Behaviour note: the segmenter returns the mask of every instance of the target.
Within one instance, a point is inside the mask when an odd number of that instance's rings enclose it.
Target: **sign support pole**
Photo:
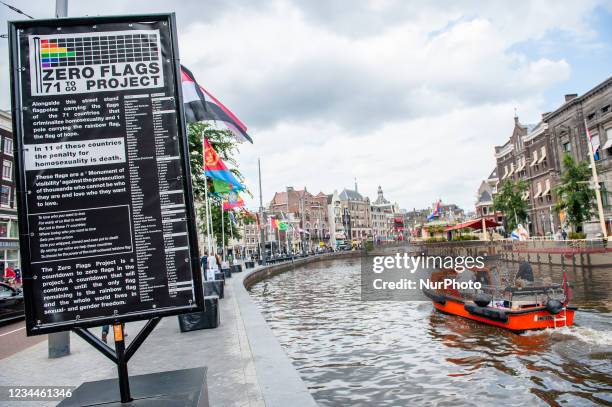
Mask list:
[[[133,400],[131,396],[127,364],[130,359],[158,324],[161,320],[161,317],[156,317],[149,320],[146,324],[136,336],[129,346],[126,349],[124,338],[124,329],[123,324],[117,324],[113,325],[113,330],[115,342],[115,349],[114,351],[104,342],[86,328],[74,328],[73,331],[88,343],[117,365],[119,387],[121,399],[121,403],[128,403]]]
[[[222,236],[221,234],[222,240],[222,260],[225,261],[225,240],[224,221],[224,215],[223,202],[221,201],[220,200],[219,204],[221,215],[221,222]]]
[[[48,334],[48,358],[56,358],[66,356],[70,354],[70,335],[68,331]],[[56,18],[63,18],[68,16],[68,0],[56,0],[55,15]]]

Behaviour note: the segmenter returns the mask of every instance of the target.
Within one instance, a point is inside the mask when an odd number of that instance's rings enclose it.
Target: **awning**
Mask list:
[[[543,151],[543,152],[541,156],[537,162],[538,164],[542,163],[542,162],[546,157],[546,151],[545,149],[541,151]]]
[[[538,161],[537,152],[537,150],[533,152],[533,159],[530,165],[530,167],[532,167],[536,165]]]
[[[522,197],[525,201],[526,200],[528,199],[530,194],[529,191],[525,191]]]
[[[544,192],[542,192],[542,196],[545,196],[549,194],[550,192],[550,183],[548,179],[546,182],[546,184]]]
[[[517,169],[515,170],[518,172],[522,171],[524,168],[526,164],[526,162],[525,161],[521,161],[521,163]]]
[[[612,148],[612,138],[609,138],[606,142],[602,148],[605,150],[605,149]]]
[[[446,228],[445,230],[448,231],[463,229],[467,228],[476,229],[482,229],[482,219],[476,219],[465,222]],[[485,227],[487,228],[500,226],[499,223],[491,219],[485,219]]]
[[[534,199],[539,197],[542,193],[542,190],[541,183],[539,183],[537,184],[538,188],[537,186],[537,191],[534,195],[533,197]]]
[[[506,165],[504,168],[504,175],[502,176],[502,180],[505,179],[508,175],[508,168]]]

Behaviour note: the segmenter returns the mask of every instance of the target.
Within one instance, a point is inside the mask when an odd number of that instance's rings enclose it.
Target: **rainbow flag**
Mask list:
[[[40,52],[42,67],[47,68],[52,66],[52,63],[57,63],[68,60],[72,58],[76,57],[76,51],[70,50],[66,47],[59,47],[57,44],[57,40],[41,40],[41,45]]]
[[[227,167],[213,148],[207,139],[204,139],[204,166],[205,176],[212,178],[214,180],[222,181],[232,186],[232,190],[242,190],[244,188]]]

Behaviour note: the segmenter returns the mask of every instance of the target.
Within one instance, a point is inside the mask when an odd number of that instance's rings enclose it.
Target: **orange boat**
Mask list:
[[[423,290],[424,294],[431,299],[436,310],[451,315],[455,315],[490,325],[501,327],[519,333],[525,331],[572,326],[574,322],[574,314],[577,308],[567,305],[568,291],[566,284],[556,285],[517,287],[494,288],[489,285],[483,285],[483,289],[462,291],[450,288],[433,290]],[[432,281],[447,280],[453,272],[445,271],[432,274]],[[487,276],[488,270],[477,270],[477,281],[490,282]]]

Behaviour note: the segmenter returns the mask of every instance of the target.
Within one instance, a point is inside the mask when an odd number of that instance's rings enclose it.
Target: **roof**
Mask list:
[[[574,98],[569,101],[564,103],[560,107],[544,116],[543,121],[548,122],[552,118],[562,112],[566,109],[574,105],[582,102],[583,100],[588,98],[602,89],[608,86],[612,85],[612,77],[610,77],[582,95]]]
[[[340,193],[339,197],[341,200],[352,201],[364,201],[364,199],[362,195],[358,192],[353,190],[345,189]]]
[[[492,201],[492,197],[489,191],[484,190],[478,199],[478,202],[490,202]]]
[[[477,229],[482,229],[482,219],[476,219],[461,223],[456,225],[446,228],[446,231],[457,230],[466,228]],[[485,228],[500,226],[500,224],[495,221],[491,219],[485,219]]]
[[[497,172],[497,168],[495,167],[492,171],[488,177],[488,179],[497,179],[498,177]]]

